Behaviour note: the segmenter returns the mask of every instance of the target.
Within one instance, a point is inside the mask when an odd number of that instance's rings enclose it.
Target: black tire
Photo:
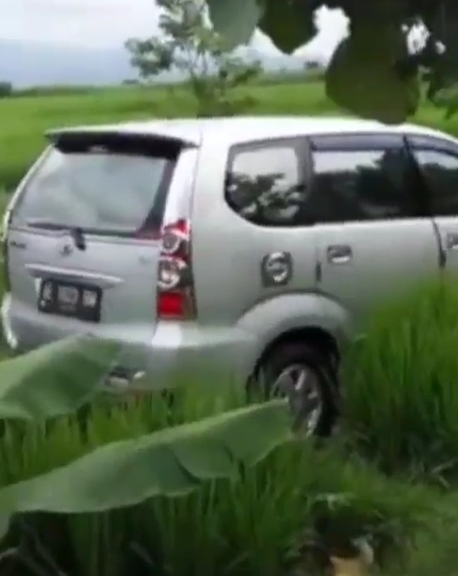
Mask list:
[[[321,409],[318,420],[313,430],[313,435],[320,437],[328,437],[332,432],[338,416],[340,399],[339,394],[339,386],[337,370],[335,359],[322,353],[320,350],[305,342],[291,342],[281,344],[273,349],[260,364],[249,384],[249,392],[253,395],[268,397],[275,395],[273,387],[280,374],[289,367],[302,364],[314,373],[319,390]]]

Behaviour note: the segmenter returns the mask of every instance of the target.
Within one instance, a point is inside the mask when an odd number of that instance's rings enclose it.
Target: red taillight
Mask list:
[[[179,319],[186,320],[195,318],[195,305],[193,279],[191,267],[191,242],[189,221],[180,220],[175,223],[166,226],[162,229],[161,238],[161,248],[159,260],[158,276],[157,311],[158,319],[166,320]]]
[[[160,296],[160,315],[163,317],[180,317],[184,316],[186,312],[183,303],[184,305],[182,294],[178,292],[165,293],[163,292]]]

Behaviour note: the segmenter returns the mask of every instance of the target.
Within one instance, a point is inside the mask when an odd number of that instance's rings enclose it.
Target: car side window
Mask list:
[[[284,140],[245,144],[233,147],[230,154],[226,175],[225,190],[225,198],[228,205],[241,217],[255,224],[266,227],[277,226],[295,226],[300,225],[300,219],[301,209],[305,201],[305,189],[302,180],[300,141]]]
[[[375,149],[348,149],[316,150],[312,151],[314,176],[312,189],[308,202],[308,208],[314,221],[325,223],[407,218],[415,213],[412,191],[407,180],[407,167],[404,151],[402,147]]]
[[[458,216],[458,155],[448,151],[437,150],[433,149],[414,149],[413,153],[428,189],[430,199],[432,214],[436,216]]]

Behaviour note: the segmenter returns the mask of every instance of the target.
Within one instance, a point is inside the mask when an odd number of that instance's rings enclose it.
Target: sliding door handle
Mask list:
[[[327,259],[329,263],[336,264],[344,264],[349,262],[352,260],[353,254],[351,246],[347,245],[332,245],[327,247]]]

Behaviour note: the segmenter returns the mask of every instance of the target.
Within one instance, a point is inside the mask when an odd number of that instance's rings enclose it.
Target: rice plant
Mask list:
[[[457,355],[458,333],[458,279],[445,275],[438,281],[422,286],[405,297],[389,303],[375,312],[346,355],[343,372],[344,406],[343,428],[352,438],[359,450],[379,463],[385,471],[393,473],[408,469],[412,473],[434,480],[443,480],[454,475],[458,469],[458,366]]]

